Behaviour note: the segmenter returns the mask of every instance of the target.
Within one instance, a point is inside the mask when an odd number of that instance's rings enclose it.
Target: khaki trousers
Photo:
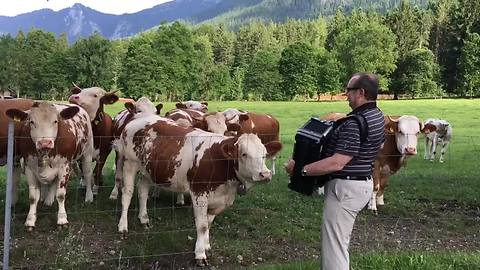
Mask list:
[[[373,183],[371,179],[366,181],[349,180],[339,179],[332,179],[325,184],[325,195],[321,238],[322,242],[322,246],[321,250],[322,256],[322,270],[349,270],[349,244],[354,223],[357,215],[366,205],[372,196],[373,190]]]

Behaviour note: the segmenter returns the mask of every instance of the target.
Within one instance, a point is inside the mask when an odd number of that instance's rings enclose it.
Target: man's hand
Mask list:
[[[287,172],[288,175],[291,175],[293,172],[294,167],[295,163],[296,162],[292,159],[289,159],[288,161],[284,163],[284,167],[286,172]]]

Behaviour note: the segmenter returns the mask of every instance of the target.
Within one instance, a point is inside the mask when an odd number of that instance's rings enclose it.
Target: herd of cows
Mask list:
[[[148,228],[147,198],[152,184],[178,194],[177,203],[184,204],[183,194],[189,194],[191,198],[197,235],[195,250],[195,258],[200,266],[207,263],[206,251],[210,250],[209,230],[215,217],[233,203],[237,194],[242,194],[256,183],[270,181],[275,173],[275,157],[282,148],[279,138],[280,128],[278,120],[268,114],[247,112],[232,108],[221,112],[208,112],[208,104],[194,101],[177,103],[176,108],[161,116],[162,104],[155,105],[144,96],[137,101],[125,103],[125,108],[112,119],[104,110],[104,106],[117,102],[119,98],[115,92],[109,92],[97,87],[82,89],[75,85],[69,100],[70,104],[55,104],[45,101],[36,101],[25,99],[0,99],[0,163],[5,166],[7,151],[7,126],[10,119],[15,122],[14,202],[16,202],[21,172],[25,174],[28,184],[30,206],[25,225],[30,232],[35,226],[39,200],[51,206],[56,198],[58,205],[57,226],[68,225],[65,203],[67,183],[71,174],[77,174],[86,187],[85,202],[92,202],[99,186],[103,185],[102,170],[112,148],[115,152],[115,185],[110,195],[110,199],[117,199],[121,190],[122,211],[117,231],[128,233],[127,215],[134,189],[135,180],[138,172],[139,221]],[[408,156],[416,155],[418,136],[421,132],[426,134],[425,159],[434,160],[437,144],[442,146],[440,162],[444,162],[444,155],[452,136],[452,126],[444,120],[431,119],[421,122],[416,116],[385,116],[385,143],[374,165],[374,194],[368,208],[377,211],[377,205],[384,205],[383,194],[389,177],[404,165]],[[344,114],[332,113],[323,118],[333,120],[341,118]],[[265,159],[272,159],[272,169],[267,168]]]

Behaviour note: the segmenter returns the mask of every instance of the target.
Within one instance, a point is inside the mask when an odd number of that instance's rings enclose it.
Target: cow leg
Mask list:
[[[182,193],[178,193],[177,195],[176,204],[179,205],[185,205],[184,196],[184,194]]]
[[[85,181],[86,189],[85,202],[93,202],[92,178],[92,157],[90,154],[86,153],[82,158],[82,162],[81,162],[83,177]]]
[[[56,188],[56,197],[58,205],[57,221],[57,225],[62,226],[68,224],[67,215],[65,207],[66,190],[66,186],[69,179],[70,169],[69,171],[69,166],[70,165],[66,164],[65,165],[60,171],[58,176],[58,180]]]
[[[81,161],[75,161],[73,162],[72,163],[72,168],[75,174],[78,178],[79,179],[79,183],[83,188],[85,185],[85,181],[83,177],[83,173],[80,167],[80,165]]]
[[[134,183],[136,174],[139,168],[137,163],[133,161],[124,160],[123,167],[123,173],[122,198],[122,211],[120,220],[118,225],[118,229],[120,233],[128,233],[128,209],[130,204],[134,189]]]
[[[99,193],[98,192],[98,187],[103,185],[103,178],[102,171],[109,153],[110,153],[110,149],[107,153],[100,153],[100,155],[96,163],[94,170],[94,179],[95,181],[94,186],[95,194]]]
[[[449,141],[444,141],[442,146],[440,159],[439,160],[440,163],[443,163],[444,161],[444,157],[445,153],[447,150],[449,145]]]
[[[14,205],[17,203],[18,199],[19,188],[20,184],[21,176],[21,170],[22,170],[19,163],[15,162],[15,165],[13,169],[13,178],[12,201],[12,205]]]
[[[24,225],[27,227],[27,230],[32,231],[35,226],[36,218],[37,206],[40,199],[40,187],[39,183],[36,178],[36,177],[28,166],[26,166],[25,171],[29,189],[29,199],[30,207],[28,215]]]
[[[149,191],[150,186],[151,182],[146,176],[142,176],[139,181],[138,184],[138,188],[139,208],[139,212],[138,217],[140,221],[141,224],[146,228],[150,228],[149,220],[147,210],[147,203]]]
[[[275,171],[275,167],[276,157],[273,157],[271,158],[272,162],[272,167],[271,172],[272,170],[272,176],[275,175],[276,169]]]
[[[115,151],[116,154],[115,159],[115,168],[116,166],[115,174],[115,183],[113,188],[109,197],[110,199],[115,200],[118,198],[118,191],[121,186],[121,184],[123,176],[123,157],[121,157],[119,152]]]
[[[435,135],[431,143],[432,143],[430,155],[430,161],[434,161],[435,159],[437,143],[438,143],[438,137],[439,136]]]
[[[208,264],[206,254],[205,252],[209,237],[208,236],[209,232],[208,211],[208,199],[206,195],[200,196],[195,196],[191,192],[193,209],[194,212],[197,237],[195,248],[195,258],[199,266],[203,266]]]
[[[425,143],[424,156],[424,160],[428,160],[430,156],[429,140],[428,135],[425,135]]]

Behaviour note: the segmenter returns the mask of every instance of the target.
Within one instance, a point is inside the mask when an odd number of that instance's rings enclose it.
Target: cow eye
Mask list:
[[[248,154],[244,153],[243,152],[242,157],[246,158],[248,156],[246,155]]]
[[[58,122],[58,120],[56,120],[55,119],[54,124],[57,124]]]
[[[92,95],[95,97],[93,98],[98,98],[98,95],[96,94]]]
[[[35,125],[34,121],[30,121],[30,124],[34,126],[35,126]]]
[[[141,113],[142,111],[141,110],[137,110],[137,113]]]

